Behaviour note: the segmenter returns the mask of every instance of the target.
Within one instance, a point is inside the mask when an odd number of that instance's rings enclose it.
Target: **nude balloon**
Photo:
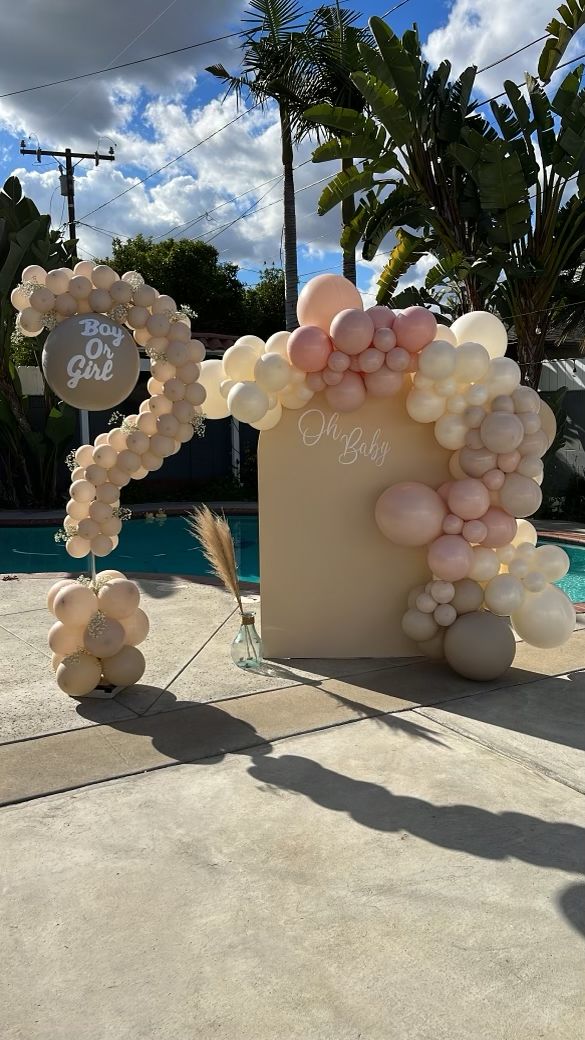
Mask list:
[[[470,341],[482,344],[488,352],[491,358],[503,357],[507,351],[508,340],[506,328],[499,318],[492,313],[484,311],[472,311],[457,319],[451,326],[451,330],[456,337],[459,343]]]
[[[365,386],[369,395],[380,398],[393,396],[402,390],[403,383],[403,373],[392,371],[385,367],[381,367],[378,371],[364,374],[364,380]]]
[[[295,330],[291,333],[287,346],[288,358],[294,366],[304,372],[317,372],[322,371],[326,364],[333,348],[329,336],[319,327],[312,325],[306,325]]]
[[[410,307],[397,315],[392,327],[397,339],[397,344],[411,353],[415,353],[419,351],[434,339],[437,327],[436,317],[429,311],[421,307]]]
[[[522,476],[517,473],[510,473],[505,478],[503,485],[499,492],[502,507],[513,516],[522,518],[530,516],[538,510],[542,501],[542,491],[538,484],[530,478]]]
[[[430,545],[427,557],[429,568],[436,577],[446,581],[455,582],[469,575],[473,560],[473,553],[468,543],[459,535],[441,535]]]
[[[376,504],[375,511],[375,520],[383,535],[395,544],[403,546],[423,546],[434,540],[441,534],[443,521],[447,512],[445,504],[437,492],[420,483],[414,482],[404,482],[392,486],[382,493]]]
[[[315,325],[328,333],[333,318],[341,311],[350,308],[363,309],[362,299],[358,290],[349,280],[339,275],[323,274],[313,278],[304,286],[299,295],[297,305],[297,315],[300,326]]]
[[[376,330],[383,329],[391,329],[396,316],[393,310],[385,306],[379,305],[375,305],[366,309],[365,312],[371,319],[374,324]]]
[[[500,454],[513,452],[521,443],[524,437],[524,428],[520,420],[516,415],[503,412],[494,412],[486,416],[481,425],[480,430],[481,439],[488,450],[496,454]]]
[[[354,308],[342,311],[333,318],[329,332],[332,339],[337,349],[341,350],[349,356],[360,354],[370,346],[375,332],[375,327],[373,321],[363,310]]]
[[[481,518],[482,522],[486,525],[488,532],[486,537],[482,543],[484,547],[496,548],[509,544],[514,538],[517,531],[517,524],[515,518],[497,507],[491,506]]]
[[[489,491],[481,481],[472,478],[452,482],[448,495],[448,506],[451,511],[465,521],[476,520],[483,516],[490,507]]]
[[[331,408],[340,412],[350,412],[355,410],[363,404],[366,398],[366,390],[363,379],[356,373],[348,371],[342,374],[341,382],[336,386],[328,386],[325,392],[326,399]]]

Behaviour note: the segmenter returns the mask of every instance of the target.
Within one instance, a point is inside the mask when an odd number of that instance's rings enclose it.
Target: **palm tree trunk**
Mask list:
[[[356,266],[355,249],[343,251],[343,275],[355,285],[356,283]],[[341,208],[342,216],[342,229],[346,227],[351,221],[355,214],[355,200],[354,196],[350,196],[343,200]],[[341,160],[342,166],[342,170],[353,167],[353,159],[349,158]]]
[[[285,306],[286,328],[290,332],[298,326],[296,310],[298,294],[298,276],[295,197],[293,166],[293,154],[292,139],[289,115],[285,105],[280,104],[280,117],[282,148],[282,162],[284,173],[284,262],[285,284]]]

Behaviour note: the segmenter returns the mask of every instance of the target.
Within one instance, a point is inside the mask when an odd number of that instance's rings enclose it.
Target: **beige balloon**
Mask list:
[[[42,367],[47,382],[61,400],[77,408],[93,411],[111,408],[125,400],[136,384],[140,366],[138,350],[132,336],[123,328],[102,314],[89,313],[68,318],[57,326],[48,336],[42,353]]]
[[[515,640],[511,627],[504,619],[486,611],[464,613],[446,632],[444,646],[446,660],[453,670],[466,678],[477,681],[487,681],[499,677],[511,666],[515,655]]]

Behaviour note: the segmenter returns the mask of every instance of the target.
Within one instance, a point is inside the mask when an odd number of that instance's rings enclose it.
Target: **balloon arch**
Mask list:
[[[21,334],[34,337],[44,328],[50,330],[43,353],[44,376],[61,399],[77,407],[98,410],[120,404],[138,381],[140,346],[151,359],[147,399],[119,426],[77,449],[64,525],[67,552],[74,558],[105,557],[116,548],[122,524],[120,488],[153,472],[190,440],[201,417],[217,420],[231,415],[270,436],[286,410],[302,409],[318,395],[337,414],[359,411],[368,398],[390,398],[406,390],[406,411],[414,422],[433,425],[436,442],[450,452],[450,480],[435,488],[414,481],[392,484],[372,505],[372,523],[396,546],[427,548],[428,582],[411,590],[401,629],[425,657],[446,660],[455,671],[474,680],[500,675],[514,659],[515,640],[510,621],[520,637],[541,648],[562,645],[574,629],[575,611],[568,597],[553,584],[566,574],[570,562],[565,552],[555,545],[536,546],[536,530],[527,520],[541,503],[542,458],[554,439],[556,425],[552,411],[533,389],[521,385],[518,364],[506,357],[507,331],[495,315],[485,312],[467,313],[447,329],[424,307],[398,312],[378,305],[364,310],[358,289],[339,275],[319,275],[304,287],[298,301],[299,329],[276,333],[265,343],[256,336],[243,336],[218,360],[206,360],[203,344],[191,338],[190,321],[169,296],[161,295],[134,271],[120,277],[109,267],[82,260],[73,270],[29,267],[12,295]],[[146,663],[138,646],[148,635],[149,620],[139,605],[139,588],[119,571],[94,569],[92,577],[59,580],[48,593],[48,606],[56,619],[48,634],[58,686],[70,696],[88,696],[101,682],[126,687],[140,680]]]

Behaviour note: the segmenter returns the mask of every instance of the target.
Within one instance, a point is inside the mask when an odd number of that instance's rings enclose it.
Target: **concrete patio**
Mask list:
[[[149,667],[140,686],[109,701],[67,699],[54,684],[46,641],[49,616],[43,603],[52,579],[24,577],[0,585],[0,865],[4,888],[2,945],[7,965],[0,984],[0,1021],[2,1040],[187,1040],[477,1040],[573,1040],[583,1032],[585,948],[585,635],[581,626],[559,651],[540,651],[520,643],[514,667],[497,682],[475,685],[421,659],[272,662],[261,675],[241,673],[229,661],[229,644],[238,625],[229,597],[214,586],[181,579],[139,580],[152,629],[144,648]]]

